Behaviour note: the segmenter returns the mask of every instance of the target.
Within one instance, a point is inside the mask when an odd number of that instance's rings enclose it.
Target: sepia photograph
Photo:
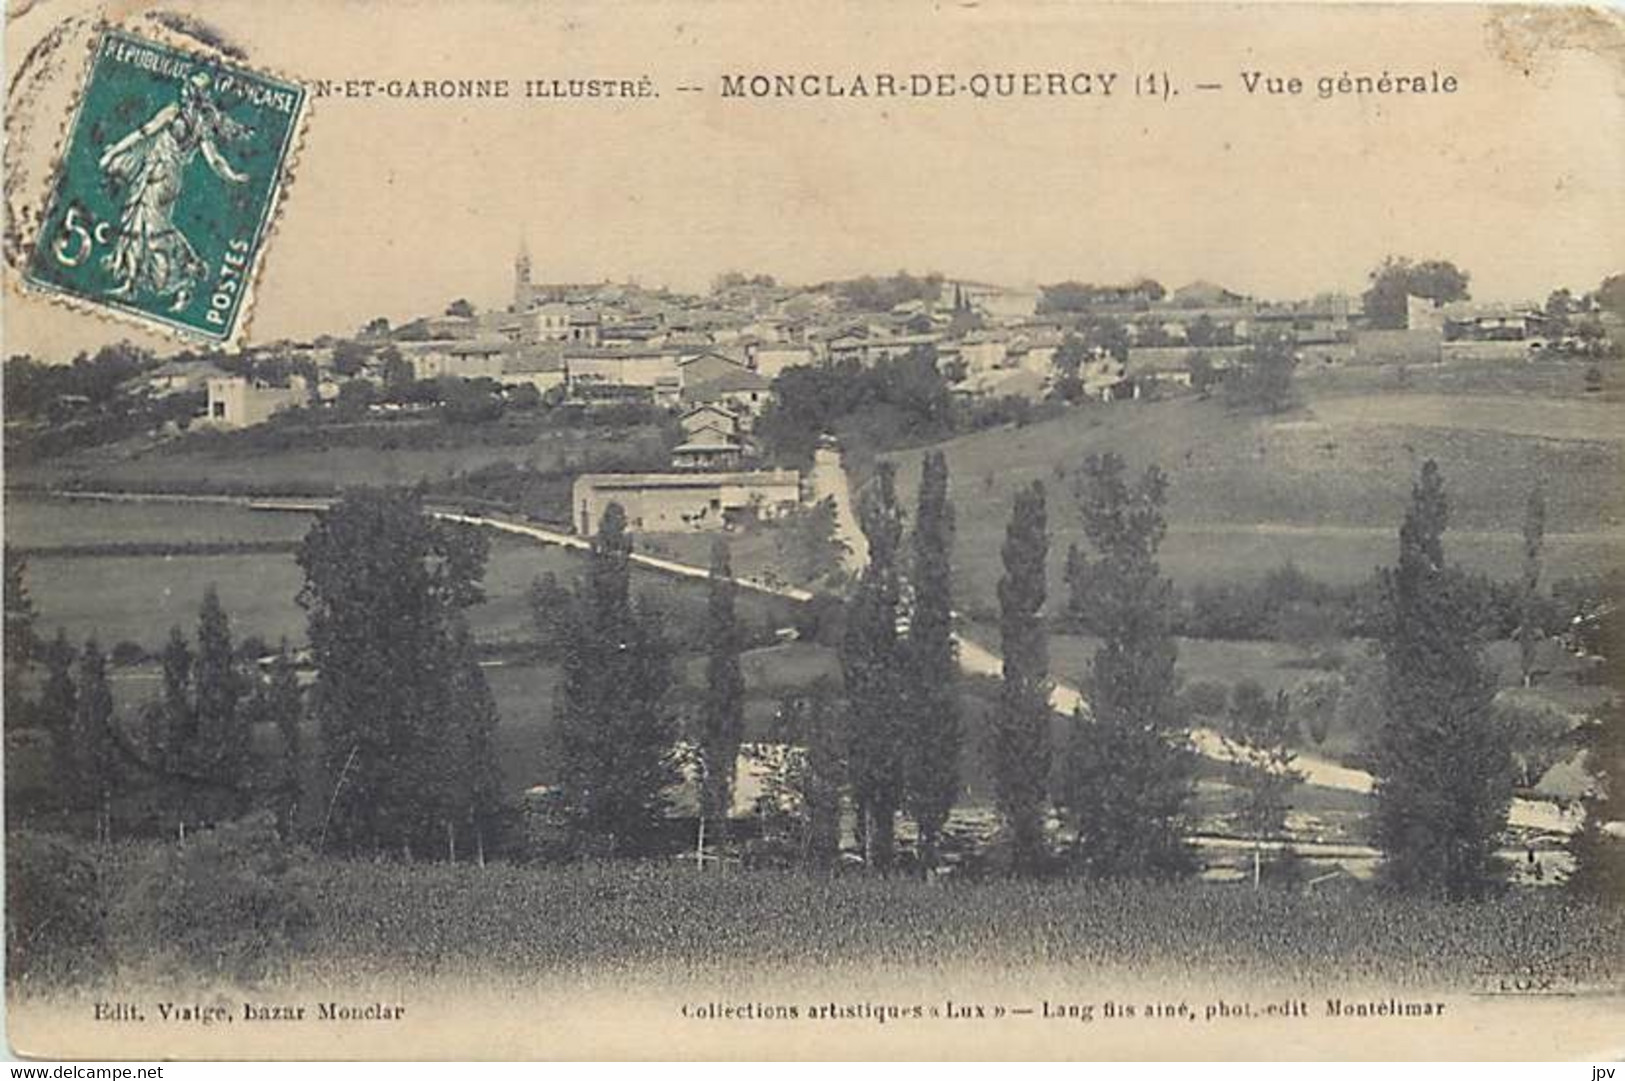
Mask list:
[[[5,1034],[18,1060],[1619,1060],[1625,1045],[1625,16],[1608,7],[1455,4],[859,2],[9,0],[5,15],[3,385]]]

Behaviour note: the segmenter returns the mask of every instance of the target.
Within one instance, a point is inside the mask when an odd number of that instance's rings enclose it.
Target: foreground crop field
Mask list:
[[[1165,886],[1011,881],[928,883],[914,879],[726,869],[703,872],[673,863],[489,866],[319,860],[295,874],[315,920],[302,944],[281,961],[303,975],[504,973],[537,976],[565,970],[615,971],[638,966],[782,965],[807,970],[840,963],[1052,965],[1119,969],[1176,966],[1187,972],[1290,977],[1338,972],[1395,985],[1470,982],[1486,971],[1512,971],[1535,960],[1587,983],[1614,983],[1625,976],[1625,912],[1577,905],[1551,893],[1514,892],[1497,901],[1457,905],[1390,898],[1359,885],[1306,894],[1191,883]],[[151,846],[119,846],[110,885],[138,874]],[[135,965],[155,954],[154,945],[115,937],[114,945]]]

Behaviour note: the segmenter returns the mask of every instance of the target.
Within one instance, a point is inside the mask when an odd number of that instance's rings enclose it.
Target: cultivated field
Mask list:
[[[1550,893],[1521,891],[1494,902],[1452,905],[1386,898],[1361,886],[1307,894],[1222,886],[1010,881],[924,882],[911,878],[724,870],[704,874],[667,862],[520,866],[314,860],[299,880],[316,919],[304,949],[287,958],[296,974],[474,975],[480,978],[658,966],[782,966],[807,972],[828,964],[899,965],[993,963],[1010,970],[1045,964],[1099,971],[1176,969],[1184,973],[1322,979],[1332,972],[1394,986],[1469,986],[1486,971],[1519,971],[1535,957],[1581,983],[1614,983],[1625,976],[1625,912],[1593,908]],[[125,845],[109,863],[113,881],[136,874],[150,845]]]

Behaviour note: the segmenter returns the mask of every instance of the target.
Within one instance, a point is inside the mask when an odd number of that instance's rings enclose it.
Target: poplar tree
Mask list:
[[[403,489],[359,489],[320,515],[302,542],[297,558],[307,577],[299,599],[309,615],[309,639],[317,673],[309,704],[320,734],[327,809],[321,843],[331,839],[347,850],[434,854],[455,846],[455,831],[466,830],[472,773],[445,756],[470,725],[484,724],[466,707],[485,679],[475,663],[471,668],[455,631],[462,612],[479,601],[487,548],[479,531],[434,520],[423,511],[420,493]]]
[[[630,587],[631,540],[622,506],[610,503],[595,536],[586,573],[567,607],[563,655],[563,679],[557,709],[562,791],[578,848],[614,855],[639,853],[653,847],[668,807],[667,789],[679,780],[674,750],[676,726],[667,701],[672,682],[671,654],[658,613],[632,602]]]
[[[726,542],[718,537],[712,544],[705,629],[706,665],[706,684],[700,708],[698,749],[701,769],[700,806],[702,821],[714,822],[725,833],[731,808],[739,750],[743,738],[745,685],[740,662],[742,636],[735,608],[736,588]]]
[[[1507,821],[1514,776],[1510,742],[1490,708],[1495,692],[1493,677],[1482,663],[1474,636],[1474,599],[1463,575],[1446,565],[1442,538],[1450,517],[1444,485],[1436,463],[1429,459],[1423,466],[1400,532],[1398,565],[1382,572],[1385,618],[1379,641],[1384,659],[1383,718],[1375,743],[1374,840],[1383,853],[1382,877],[1390,885],[1406,892],[1460,899],[1483,896],[1501,876],[1495,851]]]
[[[249,755],[249,731],[239,707],[245,684],[237,666],[227,615],[222,608],[214,585],[207,586],[200,608],[194,669],[195,696],[193,714],[197,737],[195,770],[205,782],[208,795],[199,809],[207,820],[234,817],[246,809],[245,784]]]
[[[962,738],[957,687],[957,647],[953,636],[951,557],[954,535],[954,510],[948,494],[948,468],[943,452],[933,451],[924,456],[913,534],[912,607],[904,650],[905,734],[905,806],[919,828],[920,862],[927,873],[937,866],[941,833],[960,790],[960,759]]]
[[[35,628],[37,614],[26,585],[26,560],[6,545],[3,551],[3,678],[0,682],[3,693],[4,713],[11,725],[21,724],[30,704],[21,692],[26,681],[22,677],[40,645]]]
[[[1171,585],[1161,574],[1155,555],[1165,532],[1166,477],[1155,465],[1131,483],[1122,458],[1110,453],[1086,459],[1078,487],[1084,533],[1097,554],[1079,569],[1091,579],[1087,591],[1095,607],[1090,619],[1102,638],[1087,681],[1093,716],[1075,715],[1065,764],[1062,797],[1076,830],[1075,854],[1085,872],[1106,877],[1165,878],[1191,871],[1195,863],[1184,839],[1195,768],[1188,727],[1177,702],[1175,668],[1177,652],[1169,627]]]
[[[840,651],[850,722],[848,727],[850,779],[857,810],[858,839],[869,868],[889,869],[894,857],[896,816],[903,792],[901,652],[898,627],[901,586],[898,562],[904,519],[895,495],[895,467],[882,461],[872,484],[865,490],[859,504],[859,521],[868,543],[869,556],[850,604]]]
[[[841,793],[845,782],[846,765],[842,752],[841,718],[832,681],[822,675],[812,685],[806,698],[802,716],[803,723],[802,742],[805,749],[805,765],[801,794],[806,826],[806,860],[816,867],[827,868],[833,866],[839,857],[839,832],[841,809]]]
[[[443,731],[444,750],[441,812],[446,830],[449,859],[457,859],[459,836],[471,847],[471,855],[483,867],[489,846],[500,829],[502,805],[495,741],[499,718],[495,698],[480,666],[477,647],[467,621],[459,614],[453,618],[450,630],[448,699],[451,707],[450,722]]]
[[[113,803],[119,779],[119,758],[114,721],[114,706],[106,668],[106,660],[95,638],[90,638],[80,652],[78,691],[74,721],[74,742],[77,749],[81,789],[94,811],[94,837],[101,841],[111,840],[113,829]]]
[[[998,584],[1003,675],[997,711],[989,739],[996,801],[1011,843],[1011,870],[1018,874],[1034,874],[1043,868],[1047,857],[1044,829],[1051,761],[1050,731],[1051,717],[1047,635],[1042,614],[1046,596],[1048,548],[1046,494],[1042,482],[1036,481],[1017,492],[1002,551],[1004,572]]]
[[[1538,629],[1538,594],[1541,572],[1541,558],[1545,529],[1546,511],[1544,495],[1540,487],[1530,490],[1527,502],[1523,531],[1523,571],[1521,587],[1518,639],[1522,682],[1525,687],[1532,686],[1539,638]]]
[[[770,827],[783,821],[799,862],[816,869],[828,869],[838,860],[841,796],[845,775],[842,732],[833,684],[829,677],[819,676],[805,693],[785,697],[780,703],[773,729],[784,750],[764,752],[757,757],[766,771],[761,811]]]
[[[198,756],[196,747],[198,735],[192,695],[192,680],[194,657],[189,643],[179,627],[174,626],[160,656],[162,682],[158,707],[159,763],[167,774],[173,776],[178,784],[181,775],[188,772]]]
[[[73,673],[74,651],[63,630],[59,628],[56,637],[44,649],[47,674],[40,701],[39,715],[50,736],[53,770],[61,791],[71,792],[76,782],[77,769],[75,735],[78,695]]]
[[[294,663],[284,638],[272,664],[268,681],[260,691],[260,705],[255,715],[272,725],[278,734],[279,752],[271,783],[273,809],[277,818],[279,833],[286,840],[293,838],[297,825],[303,785],[304,745],[302,734],[304,706]]]

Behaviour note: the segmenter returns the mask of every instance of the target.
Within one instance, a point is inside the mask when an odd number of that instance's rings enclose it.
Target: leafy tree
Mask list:
[[[1109,316],[1089,314],[1078,321],[1078,330],[1091,355],[1098,351],[1103,351],[1119,361],[1127,361],[1130,344],[1130,340],[1127,327],[1120,321]]]
[[[864,311],[887,311],[901,303],[914,300],[934,302],[940,298],[943,279],[941,274],[932,273],[917,277],[901,270],[889,278],[876,278],[868,275],[855,279],[835,283],[835,291],[852,307]]]
[[[1291,708],[1296,723],[1317,746],[1323,744],[1328,736],[1346,686],[1342,675],[1324,675],[1306,681],[1294,689],[1291,702]]]
[[[74,651],[63,630],[59,628],[55,639],[45,647],[44,654],[47,672],[37,715],[50,734],[52,753],[53,773],[62,791],[71,791],[77,779],[75,729],[78,704],[78,693],[73,674]]]
[[[27,665],[37,644],[35,630],[36,612],[25,582],[26,562],[20,554],[6,545],[4,549],[4,634],[3,647],[8,669],[13,665]]]
[[[1285,334],[1271,334],[1254,341],[1240,357],[1223,382],[1223,399],[1230,408],[1254,410],[1271,413],[1282,412],[1297,403],[1292,379],[1297,362],[1292,339]]]
[[[893,860],[896,814],[903,795],[902,734],[900,720],[904,711],[901,680],[902,656],[897,630],[900,599],[899,550],[903,529],[903,513],[896,500],[894,465],[882,461],[872,484],[865,489],[859,503],[859,521],[868,542],[869,557],[849,606],[840,653],[850,717],[849,729],[851,782],[858,813],[859,840],[870,868],[887,869]]]
[[[1113,877],[1166,878],[1189,870],[1193,862],[1184,838],[1194,765],[1187,728],[1178,704],[1175,673],[1176,647],[1169,630],[1170,583],[1162,577],[1155,556],[1165,530],[1166,477],[1154,466],[1132,483],[1121,458],[1111,453],[1087,458],[1078,487],[1084,532],[1097,554],[1083,569],[1096,610],[1092,618],[1102,638],[1087,681],[1094,717],[1075,716],[1064,771],[1062,799],[1077,832],[1076,856],[1090,874]]]
[[[33,659],[38,647],[35,629],[36,613],[26,586],[25,576],[26,564],[21,555],[6,545],[4,549],[3,642],[4,664],[4,713],[12,726],[20,725],[27,711],[21,688],[23,684],[22,674]]]
[[[705,636],[707,654],[705,691],[700,709],[698,749],[701,768],[701,817],[725,831],[732,806],[737,759],[743,735],[745,685],[740,663],[742,636],[735,608],[736,583],[733,578],[727,543],[719,537],[712,544]]]
[[[349,379],[361,374],[372,355],[372,348],[365,343],[346,339],[334,346],[331,363],[334,371],[339,375]],[[387,332],[387,320],[385,326]]]
[[[920,860],[927,873],[936,867],[941,833],[960,790],[960,757],[962,737],[957,686],[957,649],[953,629],[951,561],[954,532],[954,509],[950,500],[947,461],[941,450],[924,456],[913,534],[912,608],[904,651],[904,803],[919,828]]]
[[[756,424],[756,433],[780,460],[803,462],[811,460],[820,435],[839,432],[880,447],[946,435],[954,428],[953,396],[948,380],[939,367],[934,347],[917,347],[903,357],[880,361],[867,368],[854,359],[827,366],[797,366],[786,369],[773,382],[774,397]]]
[[[1428,260],[1417,263],[1406,257],[1389,256],[1369,274],[1370,285],[1363,296],[1365,314],[1374,326],[1391,329],[1404,327],[1407,319],[1408,296],[1416,296],[1440,303],[1468,299],[1469,275],[1447,260]]]
[[[388,346],[378,354],[385,390],[393,398],[399,398],[415,383],[415,372],[411,363],[394,346]]]
[[[120,779],[119,772],[120,761],[112,695],[107,675],[105,658],[95,638],[90,638],[80,652],[78,691],[74,721],[74,735],[80,790],[93,808],[95,839],[102,841],[111,841],[113,830],[113,802]]]
[[[1186,364],[1192,389],[1205,396],[1218,381],[1218,374],[1208,354],[1200,349],[1195,349],[1186,357]]]
[[[558,720],[563,796],[578,846],[598,849],[610,855],[639,853],[650,846],[667,810],[666,789],[678,780],[674,749],[677,728],[666,702],[672,684],[671,655],[658,615],[630,599],[630,557],[632,542],[622,507],[613,503],[607,507],[593,543],[589,566],[568,608]]]
[[[1620,317],[1625,318],[1625,273],[1611,275],[1603,280],[1594,295],[1597,306]]]
[[[1217,344],[1218,334],[1218,328],[1216,322],[1208,315],[1204,313],[1191,322],[1186,329],[1186,340],[1189,345],[1198,349],[1209,347]]]
[[[361,380],[350,380],[341,385],[333,406],[336,413],[347,419],[358,419],[364,415],[370,406],[379,400],[378,390],[372,383]]]
[[[1067,332],[1052,358],[1052,365],[1060,377],[1077,378],[1084,362],[1090,357],[1090,350],[1084,339],[1074,332]]]
[[[1282,836],[1285,826],[1291,790],[1303,777],[1293,766],[1296,755],[1291,746],[1296,726],[1291,716],[1288,696],[1282,691],[1270,697],[1256,681],[1247,678],[1232,687],[1223,736],[1230,759],[1229,779],[1243,793],[1236,820],[1246,835],[1254,839],[1254,881],[1257,886],[1261,869],[1263,842]]]
[[[1546,509],[1543,491],[1537,487],[1532,489],[1528,497],[1523,528],[1523,573],[1518,638],[1522,682],[1525,687],[1531,686],[1541,632],[1539,625],[1539,589],[1541,570],[1541,556],[1545,530]]]
[[[1383,572],[1388,619],[1380,637],[1385,669],[1383,692],[1384,719],[1374,749],[1375,798],[1374,835],[1384,857],[1383,872],[1386,882],[1403,891],[1461,899],[1483,895],[1499,878],[1495,849],[1505,825],[1512,792],[1512,768],[1508,735],[1496,725],[1490,708],[1495,682],[1480,660],[1460,574],[1446,566],[1442,539],[1448,523],[1448,502],[1437,465],[1430,459],[1423,466],[1401,529],[1398,565]]]
[[[843,572],[845,558],[851,548],[839,535],[835,502],[832,496],[808,505],[800,505],[776,521],[774,544],[778,561],[792,582],[807,583],[827,582],[838,578]]]
[[[1604,659],[1602,677],[1606,685],[1617,689],[1615,695],[1589,717],[1577,735],[1585,751],[1585,765],[1595,781],[1584,802],[1585,814],[1580,830],[1570,838],[1569,848],[1577,864],[1566,886],[1575,895],[1608,904],[1625,905],[1625,839],[1604,827],[1625,820],[1625,709],[1617,690],[1625,685],[1625,615],[1617,605],[1610,605],[1598,616],[1596,632]]]
[[[774,727],[782,749],[762,758],[768,768],[763,818],[789,830],[786,838],[800,863],[819,869],[831,868],[838,858],[841,796],[846,774],[840,716],[832,681],[821,675],[804,694],[787,698],[780,705]]]
[[[450,317],[471,318],[475,315],[475,309],[471,302],[464,298],[458,298],[450,303],[445,310],[445,314]]]
[[[1003,663],[999,702],[989,740],[996,801],[1011,841],[1011,869],[1018,874],[1032,874],[1044,865],[1047,855],[1044,832],[1051,758],[1050,735],[1051,717],[1047,638],[1042,613],[1046,593],[1047,529],[1046,498],[1042,482],[1036,481],[1017,492],[1002,551],[1004,571],[998,585]]]
[[[1518,787],[1532,790],[1551,767],[1573,752],[1570,734],[1573,725],[1567,713],[1549,701],[1517,695],[1513,692],[1497,696],[1492,706],[1494,725],[1506,732]]]
[[[516,409],[523,410],[534,410],[540,408],[543,404],[543,396],[541,391],[534,383],[523,383],[506,389],[504,393],[507,404]]]
[[[1161,300],[1166,294],[1164,287],[1153,279],[1143,278],[1124,285],[1114,286],[1103,286],[1074,281],[1068,281],[1040,286],[1040,295],[1036,308],[1038,314],[1085,312],[1100,306],[1126,305],[1142,307]]]
[[[1570,289],[1560,288],[1550,294],[1543,309],[1546,319],[1546,331],[1550,336],[1560,337],[1568,332],[1570,316],[1580,310]]]
[[[448,845],[448,833],[469,829],[468,807],[484,798],[471,785],[472,770],[447,770],[447,747],[471,740],[487,719],[483,716],[482,675],[470,665],[458,626],[461,613],[479,601],[487,550],[483,535],[467,527],[436,521],[424,513],[419,493],[403,489],[357,489],[318,517],[296,553],[306,579],[298,600],[308,613],[309,639],[317,673],[309,704],[320,735],[329,788],[324,834],[349,851],[438,852]]]

